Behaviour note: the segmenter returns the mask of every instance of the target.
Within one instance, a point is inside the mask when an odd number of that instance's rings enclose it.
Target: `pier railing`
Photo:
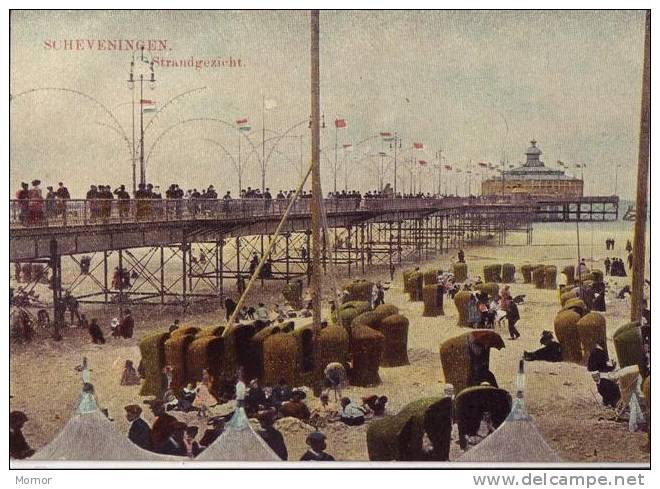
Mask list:
[[[29,199],[27,200],[10,200],[10,228],[68,227],[110,224],[139,223],[151,223],[192,220],[242,220],[282,216],[288,204],[288,199],[189,199],[65,199],[61,200]],[[435,209],[439,210],[479,205],[520,205],[531,204],[530,200],[517,196],[492,196],[486,197],[376,198],[353,199],[349,198],[334,198],[324,199],[324,208],[329,215],[354,212],[399,212]],[[302,198],[295,202],[290,215],[294,217],[310,214],[310,199]]]

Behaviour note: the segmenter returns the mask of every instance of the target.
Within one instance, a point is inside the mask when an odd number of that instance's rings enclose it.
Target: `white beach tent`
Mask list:
[[[476,446],[468,451],[457,460],[461,462],[482,462],[551,463],[561,462],[560,458],[547,443],[539,432],[534,422],[529,416],[525,419],[511,419],[511,414],[504,423],[484,440]]]
[[[510,413],[504,422],[492,433],[476,446],[468,451],[458,459],[458,462],[471,462],[476,463],[480,462],[525,463],[557,463],[562,461],[556,453],[547,443],[539,431],[531,416],[527,414],[524,399],[524,361],[520,360],[517,382],[517,395]]]
[[[244,408],[237,407],[233,417],[227,424],[223,433],[214,442],[195,458],[195,461],[204,461],[265,462],[282,461],[254,429],[250,425]]]
[[[178,461],[175,457],[164,456],[142,449],[130,441],[127,436],[119,433],[113,424],[99,409],[92,412],[76,413],[67,423],[57,437],[27,460],[54,461]]]
[[[89,371],[86,364],[86,359],[83,359],[83,365],[82,378],[84,383],[82,392],[75,413],[62,430],[50,443],[38,451],[25,462],[38,461],[147,461],[179,461],[176,457],[165,456],[142,449],[129,440],[126,434],[119,433],[114,425],[101,411],[98,407],[93,388],[89,383]]]

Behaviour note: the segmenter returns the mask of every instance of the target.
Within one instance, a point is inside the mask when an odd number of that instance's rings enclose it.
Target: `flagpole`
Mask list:
[[[312,306],[314,336],[317,335],[321,325],[321,239],[320,233],[321,225],[321,204],[320,153],[320,68],[319,45],[319,10],[312,10],[310,26],[311,34],[311,47],[310,51],[311,63],[311,111],[312,125],[311,129],[312,155],[312,189],[311,216],[312,248],[311,252],[312,258],[312,271],[310,279],[310,290]]]
[[[650,60],[651,11],[647,9],[645,24],[644,68],[642,80],[642,92],[638,157],[636,208],[634,235],[631,306],[631,321],[635,322],[640,321],[642,315],[645,271],[647,206],[650,136],[650,111],[651,107],[650,80],[651,73]]]
[[[132,94],[132,102],[131,106],[132,110],[132,178],[133,196],[135,193],[137,188],[136,183],[136,169],[135,146],[135,90],[131,90]]]
[[[143,81],[144,79],[143,74],[140,74],[140,183],[145,184],[144,154],[144,136],[143,113]]]
[[[438,187],[438,195],[439,197],[442,193],[442,149],[441,147],[438,153],[439,176]]]
[[[304,162],[304,135],[301,134],[300,137],[300,177],[302,181],[303,176],[304,168],[303,170]]]
[[[262,194],[266,193],[265,192],[265,174],[266,170],[265,153],[265,134],[266,130],[265,123],[265,95],[262,94]]]
[[[348,166],[346,163],[346,151],[344,151],[344,190],[347,194],[348,192]]]
[[[472,160],[469,160],[468,175],[468,196],[471,196],[471,177],[472,171],[471,173],[472,165]]]
[[[240,197],[241,192],[242,188],[242,184],[241,157],[241,139],[242,135],[239,127],[238,134],[238,173],[239,187],[237,195]]]
[[[396,199],[397,193],[397,133],[395,130],[394,135],[394,196]]]
[[[336,194],[337,190],[337,177],[338,155],[338,130],[337,123],[338,125],[337,118],[336,117],[335,124],[335,152],[334,173],[334,191]]]

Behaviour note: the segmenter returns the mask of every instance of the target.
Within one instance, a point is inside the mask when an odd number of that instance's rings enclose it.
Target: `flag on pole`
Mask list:
[[[239,131],[244,132],[248,132],[251,130],[251,126],[249,125],[247,117],[243,119],[239,119],[235,121],[238,127]]]
[[[140,102],[142,108],[142,112],[145,113],[153,113],[157,110],[155,105],[155,101],[147,99],[141,99]]]
[[[392,133],[388,132],[380,132],[380,135],[383,140],[383,141],[388,142],[393,141],[394,137],[393,137]]]
[[[266,110],[270,110],[275,109],[278,105],[276,100],[270,99],[265,99],[264,102],[264,107]]]
[[[480,162],[477,164],[481,167],[486,168],[488,167],[488,163],[484,162]]]
[[[424,160],[419,160],[418,163],[423,166],[426,166],[428,162]]]
[[[413,144],[413,148],[416,149],[420,150],[424,149],[424,144],[422,143],[414,142]]]
[[[350,142],[349,144],[343,144],[342,147],[344,151],[351,152],[353,150],[353,146]]]
[[[378,155],[382,157],[387,156],[387,153],[381,151],[381,152],[378,153]]]
[[[347,123],[346,119],[337,119],[336,118],[335,123],[336,128],[343,128],[347,127]]]
[[[452,171],[452,166],[448,165],[444,165],[444,168],[449,171]]]

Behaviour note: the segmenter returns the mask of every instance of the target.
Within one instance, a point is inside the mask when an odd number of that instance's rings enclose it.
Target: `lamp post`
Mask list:
[[[131,59],[128,84],[130,90],[134,90],[136,79],[139,75],[140,93],[140,127],[139,150],[140,174],[140,184],[146,184],[146,178],[144,152],[144,110],[143,105],[145,104],[144,95],[144,82],[149,81],[149,86],[153,91],[156,82],[154,68],[154,64],[153,60],[149,61],[144,57],[144,47],[142,47],[140,53],[140,58],[137,66],[142,69],[138,76],[135,72],[136,66],[135,59]],[[133,166],[133,173],[135,176],[135,163]],[[145,76],[145,69],[148,70],[146,78]]]

